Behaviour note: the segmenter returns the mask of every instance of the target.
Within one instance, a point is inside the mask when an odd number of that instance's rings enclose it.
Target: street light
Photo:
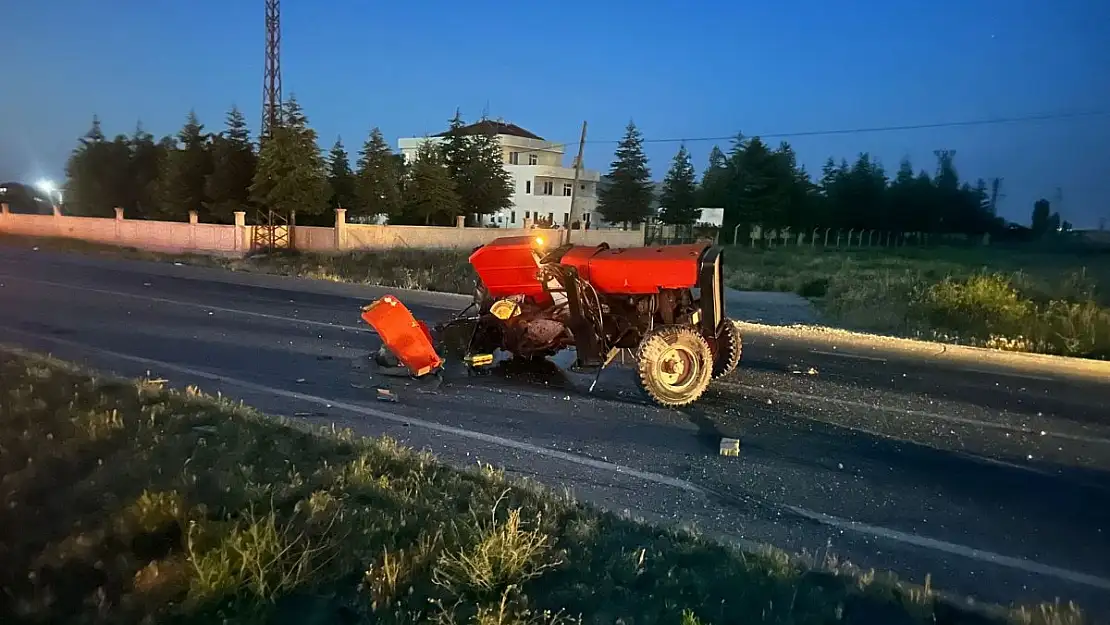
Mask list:
[[[62,200],[62,192],[54,182],[48,179],[40,179],[35,184],[36,188],[46,195],[52,205],[60,205]]]

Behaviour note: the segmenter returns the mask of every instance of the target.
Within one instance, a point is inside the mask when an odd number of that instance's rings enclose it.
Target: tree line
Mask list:
[[[378,128],[373,128],[359,150],[354,166],[341,139],[326,154],[320,149],[317,136],[295,96],[283,104],[280,121],[265,140],[253,141],[243,115],[234,106],[226,115],[224,130],[212,134],[191,111],[179,133],[156,140],[139,125],[133,134],[106,138],[96,117],[67,162],[65,196],[69,213],[108,217],[120,206],[130,218],[184,220],[193,209],[204,222],[232,223],[234,211],[296,213],[299,224],[331,224],[333,207],[346,208],[352,220],[384,215],[394,224],[453,225],[457,216],[487,215],[512,206],[513,182],[504,167],[501,145],[493,134],[468,132],[458,111],[450,121],[448,132],[434,142],[424,142],[410,162],[393,152]],[[990,189],[983,178],[971,183],[960,180],[951,152],[938,151],[934,173],[916,169],[904,159],[892,178],[870,154],[862,153],[853,161],[828,159],[816,180],[799,163],[788,141],[772,147],[759,138],[738,134],[726,153],[718,145],[711,148],[706,169],[698,177],[685,144],[678,148],[657,195],[640,130],[630,121],[598,195],[598,214],[610,224],[633,224],[656,218],[668,224],[695,224],[704,206],[724,208],[723,230],[730,234],[738,224],[804,230],[815,228],[870,229],[907,232],[984,234],[1003,231],[1008,225],[995,214]],[[1030,226],[1035,235],[1068,228],[1046,200],[1036,202]],[[662,208],[655,216],[653,201]]]
[[[128,218],[182,221],[195,209],[202,222],[233,223],[235,211],[274,211],[286,215],[295,213],[298,223],[327,225],[334,219],[331,208],[347,208],[349,218],[368,218],[383,214],[394,224],[454,225],[456,216],[489,214],[511,206],[512,187],[496,137],[486,134],[462,134],[465,124],[458,112],[450,123],[450,132],[438,142],[424,142],[411,163],[392,151],[378,127],[372,129],[358,153],[354,167],[340,138],[325,155],[319,147],[317,135],[294,96],[282,105],[281,120],[264,140],[253,142],[243,114],[234,106],[227,114],[223,131],[210,133],[192,111],[179,133],[156,140],[139,125],[131,136],[121,134],[108,141],[96,116],[66,165],[65,204],[67,212],[89,216],[113,216],[115,207],[123,207]]]
[[[799,163],[791,145],[784,141],[774,148],[759,138],[737,134],[728,152],[714,145],[699,181],[686,146],[681,145],[671,162],[658,195],[660,221],[671,225],[695,224],[701,218],[701,208],[724,208],[723,228],[729,241],[735,226],[754,225],[805,231],[820,228],[977,235],[1002,232],[1009,225],[995,213],[994,193],[983,178],[971,183],[960,180],[951,151],[938,151],[934,171],[916,170],[909,159],[903,159],[893,177],[868,153],[860,153],[854,161],[828,159],[816,180]],[[640,223],[653,216],[651,175],[641,133],[631,121],[618,145],[607,176],[608,185],[599,192],[599,212],[609,223]],[[1069,227],[1043,198],[1034,207],[1031,230],[1038,235]]]

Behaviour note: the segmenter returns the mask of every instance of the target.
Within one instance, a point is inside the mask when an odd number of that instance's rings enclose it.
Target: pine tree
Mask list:
[[[707,166],[703,174],[698,190],[698,204],[703,207],[722,208],[726,202],[729,173],[729,166],[728,159],[719,147],[715,145],[710,152]]]
[[[104,187],[103,166],[105,161],[102,149],[105,139],[98,116],[94,115],[89,131],[79,139],[77,148],[71,153],[66,165],[66,180],[64,193],[67,209],[81,215],[109,217],[113,212],[112,199]]]
[[[444,155],[429,141],[425,141],[418,150],[414,161],[410,168],[404,194],[404,208],[401,216],[404,222],[428,225],[451,225],[455,217],[461,214],[462,209],[455,182],[444,163]]]
[[[311,132],[315,138],[315,131],[311,130],[308,125],[308,120],[295,94],[290,94],[289,98],[281,105],[281,124],[299,132]]]
[[[284,215],[303,214],[307,216],[321,216],[331,194],[327,178],[327,165],[318,145],[315,131],[309,127],[307,117],[293,96],[284,104],[282,123],[264,143],[259,153],[258,165],[251,187],[252,198],[262,206]]]
[[[457,108],[455,115],[449,122],[449,126],[445,135],[439,143],[439,149],[444,165],[447,169],[451,178],[455,180],[457,184],[464,182],[462,179],[465,174],[466,167],[472,153],[471,147],[472,137],[464,133],[465,124]]]
[[[396,217],[400,215],[402,206],[401,185],[403,170],[398,168],[397,159],[386,142],[379,128],[375,127],[371,131],[360,152],[355,182],[356,204],[355,214],[368,217],[378,215]]]
[[[232,107],[225,119],[226,130],[212,140],[212,153],[213,169],[206,181],[206,192],[208,196],[207,210],[209,219],[224,223],[234,223],[234,212],[247,210],[251,204],[250,188],[257,164],[257,156],[250,138],[249,130],[244,117],[237,107]]]
[[[210,137],[204,133],[204,127],[199,121],[194,111],[189,112],[185,125],[177,135],[178,147],[167,156],[159,183],[159,205],[156,211],[160,217],[173,220],[185,220],[190,210],[202,211],[208,200],[205,192],[206,180],[212,169],[210,146]]]
[[[341,137],[337,139],[328,156],[328,179],[332,194],[329,204],[333,208],[353,208],[356,202],[355,193],[355,179],[351,168],[348,154],[342,143]]]
[[[144,130],[140,121],[130,139],[129,177],[130,199],[125,209],[131,216],[139,218],[156,214],[158,205],[157,190],[158,177],[163,165],[164,154],[152,135]]]
[[[605,220],[611,223],[641,223],[650,215],[653,196],[653,186],[651,182],[647,158],[643,150],[643,136],[632,121],[628,123],[625,135],[619,143],[608,176],[610,184],[599,191],[598,211]]]
[[[1042,236],[1048,233],[1051,228],[1051,206],[1049,201],[1043,198],[1035,201],[1031,222],[1031,229],[1035,235]]]
[[[660,202],[662,209],[660,220],[664,223],[670,224],[693,225],[700,219],[702,210],[698,205],[698,197],[695,171],[689,153],[683,144],[675,156],[670,169],[666,174],[660,196]]]
[[[460,199],[462,213],[468,215],[482,215],[494,213],[512,206],[513,185],[511,177],[504,167],[502,149],[495,135],[490,132],[469,134],[458,110],[449,123],[449,129],[439,145],[439,152],[451,178],[455,181],[456,191]]]
[[[512,207],[513,184],[512,178],[504,166],[502,148],[496,136],[489,132],[472,136],[468,148],[465,174],[458,188],[463,214],[485,215]]]

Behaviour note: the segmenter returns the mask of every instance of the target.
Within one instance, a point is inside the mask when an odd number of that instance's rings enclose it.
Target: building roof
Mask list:
[[[434,136],[441,137],[460,135],[468,136],[482,134],[506,135],[544,141],[543,138],[533,133],[514,124],[500,121],[488,120],[481,120],[481,121],[465,126],[453,131],[449,130]]]

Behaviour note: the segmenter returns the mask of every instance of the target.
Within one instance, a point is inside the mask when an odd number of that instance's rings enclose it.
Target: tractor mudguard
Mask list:
[[[425,323],[416,319],[408,308],[392,295],[387,295],[361,308],[361,318],[376,330],[383,343],[413,375],[419,377],[431,372],[443,365],[443,359],[436,353],[430,331]]]

